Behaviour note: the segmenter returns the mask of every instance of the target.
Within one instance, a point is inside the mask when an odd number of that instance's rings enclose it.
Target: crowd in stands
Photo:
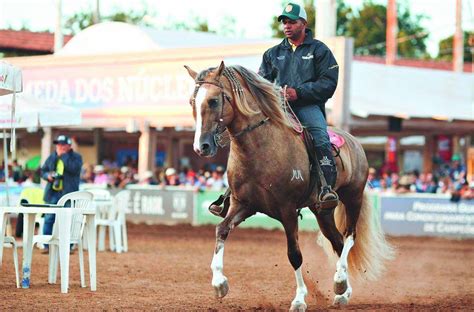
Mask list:
[[[190,168],[186,167],[179,171],[174,168],[159,168],[154,171],[146,171],[140,177],[136,165],[132,164],[120,167],[113,163],[105,162],[99,165],[84,164],[81,175],[81,183],[85,183],[106,186],[110,188],[123,188],[130,184],[190,187],[199,190],[212,190],[223,191],[227,186],[227,181],[224,166],[209,165],[196,171]],[[458,155],[454,155],[450,163],[440,165],[432,172],[427,173],[415,171],[407,173],[397,173],[370,168],[367,187],[375,191],[398,193],[423,193],[444,194],[448,193],[452,195],[452,200],[467,199],[474,199],[474,181],[468,181],[466,175],[466,168]],[[39,170],[25,170],[14,160],[10,167],[10,179],[22,185],[28,185],[40,182],[39,175]],[[0,182],[4,181],[3,163],[0,169]]]
[[[81,176],[81,182],[90,184],[105,185],[112,188],[123,188],[130,184],[170,186],[194,188],[200,190],[214,190],[221,191],[227,187],[227,181],[224,167],[220,166],[209,166],[196,171],[187,167],[178,172],[175,168],[170,167],[166,168],[159,168],[154,171],[146,171],[140,176],[136,167],[130,166],[115,167],[106,165],[94,165],[84,164]]]
[[[378,171],[373,168],[369,168],[368,183],[368,188],[375,191],[386,192],[390,192],[399,194],[406,193],[421,193],[444,194],[448,193],[452,195],[452,200],[456,201],[460,199],[474,199],[474,181],[467,181],[466,168],[462,163],[459,155],[454,155],[451,162],[447,164],[441,164],[432,172],[426,173],[415,170],[407,173],[398,173]]]

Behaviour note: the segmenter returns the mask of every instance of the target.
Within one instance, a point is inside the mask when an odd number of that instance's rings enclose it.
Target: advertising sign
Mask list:
[[[195,191],[182,189],[174,190],[168,189],[163,189],[159,187],[129,187],[131,193],[129,207],[127,213],[127,219],[138,221],[143,221],[147,223],[160,224],[192,223],[193,218],[194,196]]]
[[[440,198],[440,196],[424,196],[418,195],[400,196],[380,195],[380,205],[382,208],[382,226],[385,233],[392,235],[436,236],[467,237],[474,238],[474,201],[464,200],[457,202],[452,202],[447,198]]]

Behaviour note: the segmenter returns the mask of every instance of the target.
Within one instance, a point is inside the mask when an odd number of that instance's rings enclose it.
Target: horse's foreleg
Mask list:
[[[288,256],[289,260],[295,271],[296,284],[297,286],[295,298],[292,300],[290,311],[305,311],[307,307],[305,302],[305,298],[307,294],[307,289],[303,277],[301,268],[302,260],[302,255],[298,243],[298,222],[297,218],[296,209],[286,209],[290,214],[283,217],[283,221],[282,221],[287,239],[288,252]]]
[[[227,280],[223,273],[224,263],[224,244],[230,231],[236,226],[253,214],[244,208],[235,208],[235,206],[230,208],[228,213],[224,220],[216,226],[216,245],[211,265],[211,269],[213,274],[212,281],[212,285],[218,298],[224,297],[228,292],[229,288]]]

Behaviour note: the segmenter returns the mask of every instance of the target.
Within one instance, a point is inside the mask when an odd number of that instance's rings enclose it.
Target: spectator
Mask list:
[[[94,182],[94,178],[93,167],[91,164],[84,164],[81,174],[81,183],[92,183]]]
[[[368,180],[367,180],[369,187],[369,189],[375,189],[379,190],[381,187],[379,179],[377,178],[377,174],[376,169],[371,167],[372,168],[369,168],[368,176]]]
[[[103,165],[96,165],[94,168],[94,175],[95,175],[93,184],[94,183],[95,184],[103,185],[108,183],[108,176]]]
[[[218,191],[223,189],[227,187],[223,177],[224,173],[224,169],[222,166],[218,166],[212,173],[210,178],[208,179],[206,184],[208,189]]]
[[[410,176],[406,175],[403,175],[399,180],[397,185],[395,187],[395,193],[402,194],[411,192],[411,186],[412,184]]]
[[[462,199],[465,199],[470,200],[474,199],[474,181],[472,181],[469,183],[466,182],[464,187],[461,190],[460,194]]]
[[[144,185],[156,185],[158,184],[154,174],[152,171],[145,171],[141,179],[139,184]]]
[[[180,182],[179,177],[175,169],[170,167],[166,169],[164,179],[164,185],[169,186],[176,186],[180,185]]]
[[[21,182],[23,179],[23,170],[21,166],[20,164],[19,166],[17,159],[13,160],[11,167],[12,169],[13,182]]]
[[[55,152],[53,152],[46,160],[41,169],[43,179],[47,181],[47,184],[45,189],[44,202],[55,205],[62,196],[71,192],[77,191],[79,187],[81,168],[83,164],[81,155],[73,151],[71,146],[72,141],[68,136],[60,135],[53,142],[56,146]],[[51,235],[55,218],[55,214],[45,214],[45,219],[43,231],[43,235]],[[43,253],[49,253],[48,246],[46,244]]]
[[[432,175],[434,174],[430,173],[427,173],[426,176],[426,186],[427,184],[425,191],[427,193],[437,193],[438,185],[438,178]]]

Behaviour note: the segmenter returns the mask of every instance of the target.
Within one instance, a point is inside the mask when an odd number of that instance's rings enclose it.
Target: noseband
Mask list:
[[[195,81],[195,89],[191,101],[191,105],[195,106],[195,99],[200,87],[204,84],[210,84],[215,86],[219,88],[221,93],[222,102],[222,106],[220,116],[214,121],[217,122],[217,127],[213,136],[214,141],[217,146],[223,148],[227,146],[230,142],[232,140],[240,136],[257,128],[266,123],[269,119],[269,116],[253,125],[248,126],[234,135],[228,140],[224,142],[222,142],[226,135],[224,135],[226,129],[223,123],[224,105],[226,101],[230,104],[234,111],[238,111],[233,102],[231,97],[224,92],[224,87],[222,83],[218,80],[210,81],[203,80]],[[225,67],[223,75],[230,81],[230,83],[233,91],[236,92],[241,96],[244,94],[243,89],[240,83],[235,74],[233,69]]]

